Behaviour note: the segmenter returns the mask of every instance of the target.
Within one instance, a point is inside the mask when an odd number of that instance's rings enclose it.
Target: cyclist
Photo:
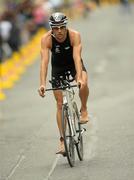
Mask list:
[[[70,71],[71,75],[75,78],[76,82],[81,85],[79,92],[79,96],[81,101],[81,110],[80,108],[81,116],[81,123],[87,123],[88,121],[87,100],[88,100],[89,90],[87,82],[88,82],[87,72],[82,60],[81,55],[82,47],[80,33],[72,29],[68,28],[67,27],[68,18],[64,14],[60,12],[56,12],[51,15],[49,20],[49,24],[51,29],[46,33],[43,36],[41,40],[41,55],[40,76],[40,86],[38,90],[41,97],[45,96],[46,83],[47,73],[49,61],[50,51],[51,53],[51,62],[52,70],[51,72],[52,78],[59,79],[59,76],[64,76],[67,71]],[[62,133],[61,117],[62,103],[62,92],[59,90],[57,90],[53,92],[57,103],[57,124],[59,129],[60,135],[60,148],[59,153],[60,153],[64,152],[64,143]]]

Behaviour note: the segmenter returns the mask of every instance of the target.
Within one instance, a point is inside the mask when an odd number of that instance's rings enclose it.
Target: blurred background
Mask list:
[[[90,1],[81,1],[76,0],[72,1],[66,0],[65,1],[61,0],[36,0],[32,1],[28,0],[9,0],[3,1],[1,0],[0,8],[1,36],[2,45],[1,54],[1,59],[6,58],[11,56],[12,52],[17,51],[18,51],[21,46],[29,41],[38,30],[38,29],[42,27],[47,29],[49,28],[48,23],[48,19],[50,14],[54,11],[62,11],[66,13],[68,16],[68,14],[72,17],[77,14],[77,15],[85,12],[85,9],[87,12],[90,8]],[[75,9],[75,14],[74,12]]]

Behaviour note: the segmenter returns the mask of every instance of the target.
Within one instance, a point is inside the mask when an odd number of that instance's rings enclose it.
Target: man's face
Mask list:
[[[57,26],[52,28],[53,33],[57,39],[61,40],[65,38],[66,34],[66,26]]]

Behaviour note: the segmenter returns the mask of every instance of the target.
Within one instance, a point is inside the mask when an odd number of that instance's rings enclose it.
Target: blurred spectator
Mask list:
[[[121,4],[125,6],[127,6],[129,3],[129,1],[127,0],[120,0]]]
[[[44,0],[43,4],[43,8],[45,13],[45,23],[44,21],[45,25],[45,28],[48,29],[50,28],[49,25],[48,21],[51,14],[52,14],[53,10],[53,6],[51,2],[47,0]]]
[[[0,49],[1,53],[1,58],[5,57],[3,56],[7,57],[11,55],[11,48],[9,46],[8,41],[10,37],[10,32],[12,28],[12,25],[10,21],[7,16],[7,12],[5,12],[5,14],[4,12],[2,16],[1,14],[0,23],[0,29],[1,45],[1,49],[0,47],[1,51]]]
[[[33,18],[35,25],[36,23],[37,29],[41,27],[46,27],[44,28],[49,29],[49,26],[48,21],[49,17],[53,10],[53,7],[50,1],[46,0],[36,0],[35,3],[35,5],[33,11]]]
[[[20,31],[15,22],[13,20],[12,25],[12,27],[10,32],[10,36],[8,40],[8,43],[12,50],[12,52],[20,50],[19,49],[21,44]]]
[[[48,17],[49,20],[49,17],[51,14],[53,10],[53,6],[51,2],[48,0],[44,0],[43,6],[44,10],[46,13]]]
[[[23,20],[26,20],[24,21],[31,19],[32,19],[32,14],[33,6],[33,2],[30,0],[23,0],[22,2],[18,4],[17,8],[18,12],[23,18]]]
[[[16,1],[10,0],[5,0],[5,3],[6,9],[12,11],[10,10],[15,10],[16,8],[16,4],[17,6]]]
[[[34,7],[33,12],[33,20],[36,25],[37,29],[41,27],[44,27],[45,25],[45,19],[46,15],[44,10],[42,4],[38,4]]]
[[[12,25],[10,21],[7,17],[7,13],[6,12],[2,15],[4,16],[1,16],[0,23],[0,34],[3,42],[7,42],[10,36],[10,32],[12,27]]]
[[[100,0],[94,0],[93,1],[93,2],[97,3],[95,4],[99,6],[101,2]]]
[[[3,54],[2,47],[2,38],[0,33],[0,64],[2,61]]]
[[[20,44],[20,32],[18,27],[17,26],[16,21],[16,17],[15,13],[11,10],[9,12],[9,10],[4,12],[1,18],[0,25],[0,29],[2,41],[2,49],[7,57],[11,55],[12,52],[17,51],[19,50]]]
[[[33,34],[35,34],[36,30],[35,24],[33,22],[33,10],[34,6],[32,1],[30,0],[24,0],[18,4],[17,7],[17,20],[19,27],[21,31],[21,43],[23,44],[27,43]]]
[[[50,2],[52,5],[55,12],[60,11],[63,6],[64,2],[64,0],[50,0]]]

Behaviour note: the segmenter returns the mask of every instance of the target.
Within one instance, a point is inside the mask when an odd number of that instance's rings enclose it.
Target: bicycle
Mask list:
[[[49,81],[52,85],[57,85],[58,83],[58,87],[56,88],[45,89],[47,90],[45,91],[56,90],[62,90],[63,94],[62,114],[62,127],[64,143],[65,148],[65,152],[64,156],[66,156],[69,164],[72,168],[74,166],[75,162],[75,146],[76,148],[79,160],[82,161],[83,159],[83,132],[87,130],[86,129],[82,127],[81,123],[80,122],[80,117],[76,102],[75,102],[74,98],[75,94],[74,87],[78,87],[78,85],[71,85],[70,82],[71,82],[75,79],[69,79],[67,75],[66,78],[60,77],[58,81],[56,82],[55,80]]]

